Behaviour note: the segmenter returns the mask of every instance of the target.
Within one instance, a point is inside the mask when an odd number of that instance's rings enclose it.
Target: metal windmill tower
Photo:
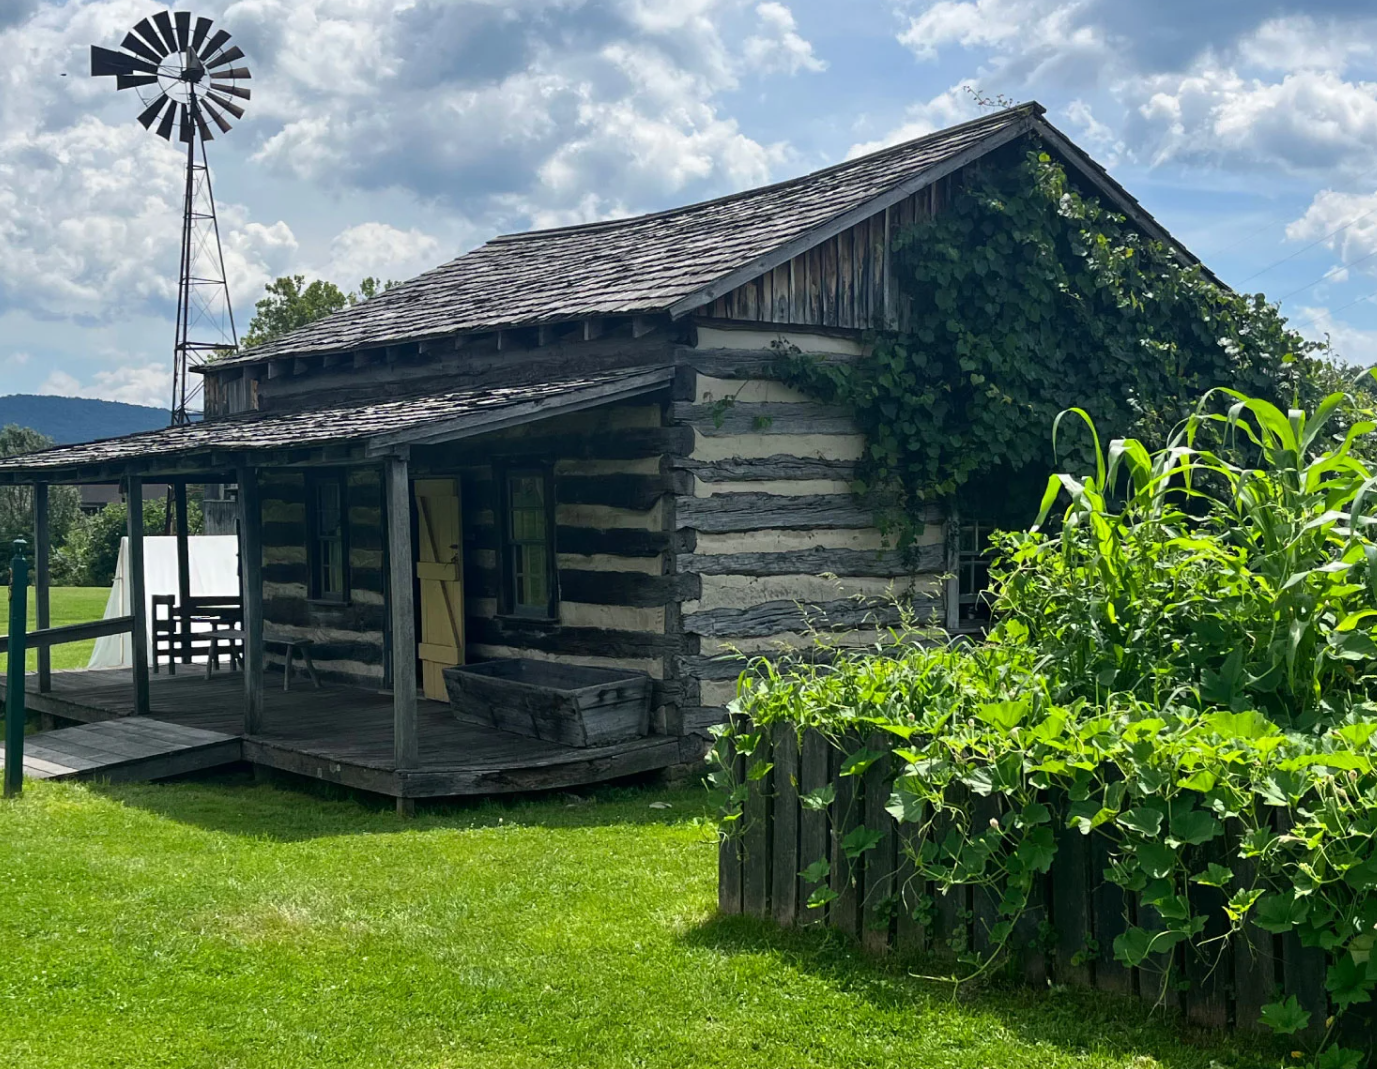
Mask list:
[[[120,51],[91,46],[92,76],[116,78],[116,89],[135,89],[144,105],[138,122],[169,142],[175,129],[187,152],[171,412],[172,424],[188,422],[188,407],[201,385],[190,386],[188,370],[216,352],[238,348],[206,153],[205,143],[214,139],[207,119],[223,134],[231,129],[227,115],[239,120],[244,112],[237,102],[250,99],[250,91],[238,83],[251,77],[247,67],[233,65],[245,56],[241,49],[230,44],[230,33],[213,29],[213,20],[182,11],[163,11],[139,21],[123,39]]]

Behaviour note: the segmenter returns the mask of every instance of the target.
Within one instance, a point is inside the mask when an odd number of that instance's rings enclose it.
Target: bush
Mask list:
[[[1327,398],[1308,416],[1230,391],[1212,391],[1160,451],[1126,438],[1096,449],[1093,474],[1051,478],[1038,523],[1066,496],[1056,528],[1005,535],[995,597],[996,628],[987,642],[975,646],[923,647],[906,631],[880,651],[835,654],[829,663],[753,664],[733,708],[758,723],[785,722],[830,730],[875,725],[903,739],[889,811],[898,822],[916,824],[911,854],[917,874],[943,888],[967,883],[990,888],[1000,905],[989,956],[967,958],[970,978],[990,967],[1027,911],[1033,886],[1056,860],[1058,825],[1109,840],[1111,863],[1104,876],[1134,895],[1155,928],[1131,924],[1112,946],[1119,962],[1158,975],[1163,993],[1180,980],[1177,957],[1190,953],[1208,970],[1232,944],[1221,936],[1249,923],[1326,952],[1328,996],[1341,1014],[1377,990],[1377,771],[1377,646],[1371,629],[1377,620],[1377,472],[1354,455],[1354,444],[1377,430],[1341,393]],[[1296,1032],[1311,1022],[1293,998],[1271,1003],[1262,1018],[1277,1031]],[[1222,430],[1245,463],[1196,446],[1210,425]],[[1000,818],[977,827],[962,796],[995,798]],[[717,774],[729,827],[744,793],[722,767]],[[1320,1065],[1345,1065],[1351,1053],[1332,1046]],[[848,756],[855,769],[878,757],[862,749]]]

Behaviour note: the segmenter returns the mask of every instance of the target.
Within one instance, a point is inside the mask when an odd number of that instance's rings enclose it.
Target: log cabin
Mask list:
[[[194,673],[150,675],[144,656],[116,684],[40,670],[32,707],[74,721],[131,713],[217,728],[240,738],[247,760],[391,795],[400,799],[572,785],[696,760],[707,728],[722,719],[746,655],[809,642],[816,628],[864,640],[907,609],[955,631],[979,576],[978,541],[947,516],[933,515],[917,557],[891,550],[850,484],[866,443],[846,410],[822,405],[769,376],[780,347],[841,361],[861,357],[874,330],[904,328],[907,307],[890,274],[894,239],[916,220],[940,211],[975,168],[1014,165],[1036,144],[1063,163],[1074,181],[1190,262],[1195,260],[1120,186],[1030,103],[785,182],[642,217],[503,236],[382,294],[234,357],[205,365],[203,421],[0,461],[0,483],[122,483],[130,505],[131,568],[138,571],[141,485],[222,482],[236,485],[243,597],[243,678],[214,690]],[[618,671],[651,680],[644,732],[617,744],[577,748],[456,719],[447,702],[447,669],[497,660]],[[324,688],[269,693],[263,679],[287,640],[308,643]],[[135,606],[135,649],[148,625]]]

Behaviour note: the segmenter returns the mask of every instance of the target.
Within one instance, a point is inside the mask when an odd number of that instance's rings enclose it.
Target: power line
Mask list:
[[[1346,264],[1339,264],[1327,270],[1322,276],[1299,288],[1288,293],[1277,299],[1278,305],[1291,297],[1310,289],[1328,279],[1337,270],[1350,268],[1377,257],[1377,250],[1376,250]]]
[[[1281,218],[1290,214],[1290,209],[1283,209],[1272,214],[1268,222],[1231,243],[1208,254],[1209,257],[1218,256],[1233,249],[1270,229]],[[1294,254],[1266,267],[1243,280],[1240,285],[1264,273],[1327,240],[1373,212],[1367,212],[1343,225],[1335,231]],[[1376,163],[1350,180],[1347,184],[1355,185],[1370,175],[1377,171]]]
[[[1292,328],[1298,330],[1310,325],[1314,325],[1327,316],[1332,317],[1356,305],[1377,297],[1377,291],[1360,297],[1336,309],[1326,309],[1315,315],[1310,316],[1298,323],[1290,324]]]
[[[1300,256],[1306,252],[1328,241],[1343,231],[1377,212],[1376,206],[1350,220],[1322,237],[1287,256],[1274,262],[1244,279],[1239,284],[1240,286]]]

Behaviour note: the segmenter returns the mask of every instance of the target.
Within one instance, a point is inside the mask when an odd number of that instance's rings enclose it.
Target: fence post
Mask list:
[[[11,578],[5,731],[4,797],[18,796],[22,792],[24,734],[26,717],[25,700],[25,673],[28,564],[24,556],[25,540],[17,539],[13,542],[14,556],[11,562]]]

